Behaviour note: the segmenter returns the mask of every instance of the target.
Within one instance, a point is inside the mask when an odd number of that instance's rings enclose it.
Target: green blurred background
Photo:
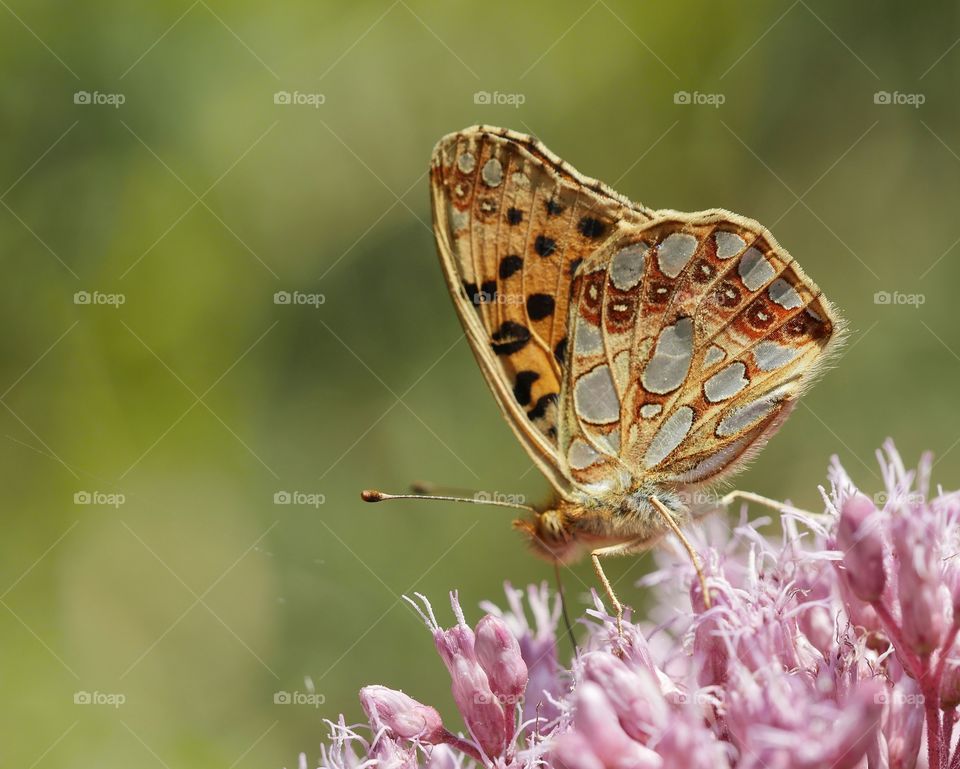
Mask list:
[[[960,464],[957,417],[960,137],[957,129],[960,10],[930,4],[734,3],[511,2],[249,2],[60,3],[0,1],[3,85],[0,220],[5,281],[0,389],[4,527],[0,543],[0,762],[15,767],[293,767],[300,749],[316,759],[328,717],[360,718],[355,692],[365,683],[388,683],[451,712],[448,687],[426,630],[398,596],[425,592],[447,622],[446,590],[457,587],[473,621],[480,599],[502,597],[501,583],[550,579],[549,567],[530,558],[502,510],[423,503],[363,506],[357,492],[371,485],[397,491],[420,479],[541,499],[547,487],[502,423],[468,350],[443,285],[430,232],[426,170],[432,145],[443,134],[480,121],[534,133],[575,166],[655,208],[730,208],[765,223],[844,312],[853,330],[845,354],[736,485],[815,507],[828,458],[836,452],[864,487],[879,488],[873,450],[891,434],[910,463],[925,448],[938,453],[935,480],[955,488]],[[632,582],[649,558],[611,565],[628,603],[643,604]],[[276,691],[306,693],[311,678],[320,706],[274,704]],[[74,704],[77,692],[124,695],[122,706]],[[475,104],[481,91],[522,95],[522,106]],[[586,564],[566,579],[578,601],[594,581]],[[323,296],[323,304],[274,304],[277,291]],[[875,293],[915,297],[912,304],[876,304]],[[122,493],[123,504],[76,504],[84,492],[97,502]],[[300,504],[274,504],[277,492],[301,492]],[[76,292],[99,292],[89,304],[75,303]]]

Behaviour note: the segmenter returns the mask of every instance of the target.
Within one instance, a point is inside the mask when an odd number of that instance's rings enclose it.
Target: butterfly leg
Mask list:
[[[695,569],[700,583],[704,604],[708,610],[711,606],[711,599],[701,561],[698,554],[677,524],[667,507],[656,496],[651,496],[650,501],[654,508],[660,513],[668,527],[672,530],[688,553]]]
[[[601,556],[616,554],[622,546],[617,546],[607,547],[598,549],[591,552],[591,557],[595,572],[605,591],[614,609],[616,615],[618,634],[622,639],[623,636],[622,622],[623,612],[623,607],[616,595],[610,582],[603,570],[600,560]]]
[[[832,518],[827,515],[809,512],[751,492],[740,490],[734,490],[721,498],[718,503],[726,508],[738,499],[767,507],[781,513],[800,514],[821,522],[826,522]]]

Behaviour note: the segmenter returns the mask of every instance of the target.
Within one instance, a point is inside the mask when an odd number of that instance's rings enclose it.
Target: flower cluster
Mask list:
[[[829,769],[960,769],[955,726],[960,698],[960,561],[960,493],[930,493],[931,459],[924,456],[917,471],[907,471],[890,442],[878,456],[886,490],[872,498],[860,492],[834,458],[822,515],[780,506],[780,533],[762,534],[772,519],[743,520],[730,532],[718,517],[698,544],[711,597],[708,608],[691,565],[676,553],[662,553],[660,569],[643,580],[655,598],[644,624],[624,623],[622,636],[597,597],[581,622],[580,646],[568,670],[558,660],[559,599],[542,586],[520,591],[507,586],[507,611],[484,603],[485,614],[471,630],[455,593],[450,594],[456,625],[444,630],[425,597],[411,603],[427,624],[451,680],[452,694],[466,729],[458,733],[445,727],[437,710],[384,686],[366,686],[359,695],[370,729],[334,723],[319,764],[325,769],[463,769],[480,766],[501,769]]]

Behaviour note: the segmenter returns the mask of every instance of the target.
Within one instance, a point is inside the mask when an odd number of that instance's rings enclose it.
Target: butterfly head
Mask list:
[[[582,548],[575,536],[572,513],[562,505],[555,508],[536,513],[533,520],[516,520],[513,526],[528,536],[530,544],[535,553],[547,560],[563,563],[574,560],[578,557]]]

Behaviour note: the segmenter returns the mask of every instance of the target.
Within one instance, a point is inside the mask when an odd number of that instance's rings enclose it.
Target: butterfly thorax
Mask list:
[[[558,498],[545,509],[536,513],[532,521],[516,521],[513,525],[529,536],[531,547],[536,554],[548,560],[568,563],[578,560],[588,551],[619,544],[635,543],[639,546],[652,546],[669,530],[661,515],[650,502],[651,496],[655,496],[671,511],[676,522],[682,526],[689,518],[689,511],[676,493],[648,484],[642,484],[632,490],[570,500]]]

